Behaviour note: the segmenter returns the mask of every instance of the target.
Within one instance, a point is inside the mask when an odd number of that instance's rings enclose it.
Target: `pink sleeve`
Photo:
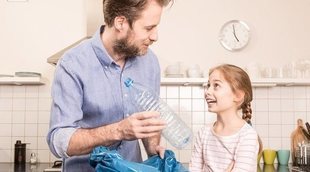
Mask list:
[[[194,172],[200,172],[202,171],[204,166],[203,151],[203,143],[205,138],[204,133],[203,127],[198,133],[195,140],[194,147],[191,157],[189,167],[189,171]]]

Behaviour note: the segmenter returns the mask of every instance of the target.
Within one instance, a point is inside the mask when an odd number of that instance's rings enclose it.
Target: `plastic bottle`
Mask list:
[[[132,102],[142,111],[158,111],[160,114],[160,118],[166,121],[166,128],[162,130],[162,134],[166,140],[170,142],[170,144],[179,149],[184,148],[187,144],[191,142],[192,137],[192,133],[190,128],[184,123],[166,103],[152,92],[140,84],[134,82],[131,78],[127,78],[124,83],[129,90],[129,94],[132,99]]]
[[[31,153],[30,158],[30,164],[36,164],[37,162],[37,157],[35,153],[33,153],[35,152]]]

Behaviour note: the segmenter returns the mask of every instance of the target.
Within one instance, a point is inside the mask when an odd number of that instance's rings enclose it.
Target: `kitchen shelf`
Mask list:
[[[41,77],[19,77],[13,76],[15,77],[0,77],[0,85],[44,85],[46,81],[46,79]]]
[[[192,85],[202,85],[207,82],[208,79],[206,78],[161,78],[161,85],[185,85],[183,86]]]
[[[252,79],[252,86],[255,87],[266,87],[285,86],[310,86],[310,79],[308,78],[261,78],[259,79]],[[181,85],[185,86],[192,85],[199,85],[203,86],[207,81],[209,79],[205,78],[161,78],[161,85]]]

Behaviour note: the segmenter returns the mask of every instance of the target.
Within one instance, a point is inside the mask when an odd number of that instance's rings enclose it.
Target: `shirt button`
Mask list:
[[[127,95],[125,92],[124,97],[128,97],[128,93]]]
[[[105,66],[106,70],[108,67],[109,66]]]

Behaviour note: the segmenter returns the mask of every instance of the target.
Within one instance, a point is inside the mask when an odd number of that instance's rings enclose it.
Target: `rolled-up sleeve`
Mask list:
[[[78,78],[70,70],[69,66],[66,61],[61,61],[58,65],[55,72],[55,76],[52,87],[52,101],[50,121],[50,126],[47,137],[47,141],[51,151],[55,156],[60,158],[64,158],[68,157],[67,152],[68,147],[70,139],[73,133],[79,128],[78,121],[82,119],[83,115],[82,108],[82,101],[83,99],[82,88]]]

